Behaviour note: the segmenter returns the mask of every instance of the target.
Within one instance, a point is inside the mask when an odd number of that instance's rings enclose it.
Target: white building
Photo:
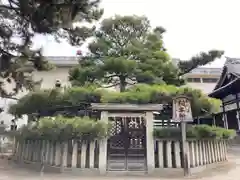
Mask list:
[[[47,57],[47,58],[51,63],[56,65],[57,69],[47,72],[35,72],[35,76],[36,80],[41,80],[39,79],[43,78],[42,88],[51,88],[53,87],[56,80],[57,79],[61,80],[64,85],[69,85],[68,78],[68,72],[70,68],[78,64],[78,58],[76,57]],[[210,68],[200,67],[195,69],[190,73],[186,74],[185,76],[187,79],[188,84],[190,87],[197,88],[202,90],[206,93],[210,93],[213,89],[221,74],[222,70],[222,68]]]
[[[200,89],[205,93],[210,93],[214,89],[217,82],[222,72],[222,68],[210,68],[200,67],[195,69],[189,73],[185,75],[185,76],[187,80],[187,85],[193,88]]]
[[[52,88],[54,87],[56,79],[61,80],[62,85],[67,86],[71,85],[70,84],[68,80],[68,73],[69,69],[78,64],[78,58],[76,57],[47,57],[48,61],[56,66],[56,69],[55,69],[51,71],[37,72],[34,73],[34,79],[37,80],[43,79],[42,85],[41,88],[47,89]],[[190,73],[186,74],[185,77],[186,77],[188,82],[187,86],[189,86],[193,88],[197,88],[202,90],[206,93],[210,93],[213,89],[221,74],[222,68],[207,68],[202,67],[195,69]],[[4,112],[0,114],[0,121],[4,121],[4,123],[8,126],[12,125],[11,124],[11,120],[14,118],[9,114],[7,113],[8,105],[15,102],[12,100],[6,100],[6,99],[0,101],[0,107],[4,107]],[[26,117],[16,122],[18,127],[22,124],[23,124],[27,123],[27,119]],[[21,93],[19,97],[22,95],[26,93]]]

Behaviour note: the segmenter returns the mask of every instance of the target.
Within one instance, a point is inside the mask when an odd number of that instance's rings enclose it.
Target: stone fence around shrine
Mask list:
[[[75,171],[80,170],[81,173],[95,173],[99,174],[99,160],[101,161],[99,154],[99,141],[87,142],[80,143],[79,141],[74,141],[74,140],[62,143],[57,142],[53,141],[43,140],[25,140],[25,141],[17,143],[15,153],[14,160],[20,163],[23,163],[36,170],[44,169],[44,171],[56,172]]]
[[[82,174],[94,174],[98,175],[101,174],[101,168],[105,168],[104,172],[106,173],[107,160],[101,157],[101,141],[96,141],[89,143],[88,142],[82,143],[75,141],[70,141],[61,144],[56,142],[43,140],[28,140],[21,142],[23,143],[18,142],[16,147],[14,159],[19,163],[27,165],[32,168],[41,170],[44,166],[44,171],[59,172],[76,172]],[[187,142],[188,151],[189,167],[191,172],[196,172],[203,168],[206,168],[210,165],[225,161],[227,160],[227,141],[221,140],[191,140]],[[174,140],[163,140],[159,139],[155,140],[154,149],[155,150],[147,149],[147,152],[153,152],[155,165],[151,172],[147,172],[151,174],[171,173],[175,170],[182,174],[183,163],[181,149],[181,142]]]
[[[227,161],[227,148],[228,142],[225,140],[187,140],[188,158],[188,167],[191,173],[197,172],[202,170],[217,163]],[[163,169],[166,173],[171,173],[175,170],[179,170],[183,168],[183,163],[181,147],[181,142],[176,140],[164,140],[160,139],[155,141],[155,154],[154,152],[155,158],[155,172],[161,173]]]
[[[16,141],[15,146],[14,157],[15,161],[23,167],[28,167],[40,171],[63,172],[67,172],[76,173],[80,175],[102,175],[111,174],[108,166],[111,161],[109,161],[109,153],[115,154],[115,151],[112,152],[108,151],[110,146],[109,139],[103,139],[90,142],[83,142],[72,140],[62,143],[46,140],[34,140]],[[134,167],[144,164],[144,170],[138,168],[137,170],[142,171],[141,173],[160,176],[167,173],[179,172],[179,177],[183,174],[182,155],[180,146],[182,141],[172,140],[157,139],[153,137],[154,127],[154,116],[153,112],[161,110],[163,108],[158,104],[139,105],[129,104],[93,104],[91,108],[101,111],[101,116],[100,121],[104,122],[108,122],[111,117],[120,117],[126,123],[126,117],[133,117],[135,121],[137,116],[140,119],[145,119],[145,130],[141,133],[145,133],[144,146],[137,147],[134,152],[142,148],[144,148],[143,158],[141,160],[145,162],[141,163],[139,159],[129,159],[128,153],[125,149],[121,149],[121,154],[123,151],[124,155],[123,157],[119,152],[117,157],[114,161],[118,160],[117,167],[122,163],[126,164],[127,162],[127,168],[124,168],[127,174],[131,173],[128,166]],[[221,140],[189,140],[187,144],[189,164],[188,165],[191,172],[195,172],[208,167],[227,160],[227,141]],[[125,148],[127,147],[120,146],[120,148]]]

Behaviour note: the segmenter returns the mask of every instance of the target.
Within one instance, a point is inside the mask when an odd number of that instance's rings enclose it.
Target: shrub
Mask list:
[[[187,125],[187,130],[186,134],[187,138],[192,139],[231,139],[235,137],[236,135],[236,131],[218,127],[214,126],[204,125],[189,125],[188,127]],[[169,128],[158,128],[154,129],[153,134],[154,137],[160,139],[180,139],[181,137],[181,132],[180,128],[174,127],[176,128],[171,127]]]
[[[81,117],[67,118],[60,116],[56,116],[58,117],[53,117],[41,118],[38,122],[29,124],[23,127],[16,132],[16,137],[20,139],[40,139],[51,140],[62,141],[70,139],[88,140],[99,139],[103,138],[108,136],[108,131],[110,127],[109,125],[103,122],[93,120],[87,117],[79,118]]]
[[[43,91],[31,93],[20,99],[17,104],[11,106],[9,112],[14,115],[19,116],[26,114],[30,114],[38,112],[41,110],[47,110],[48,107],[61,106],[74,106],[80,104],[81,102],[94,103],[121,103],[144,104],[154,103],[159,104],[167,104],[171,103],[174,96],[181,95],[185,95],[191,98],[192,112],[194,117],[204,115],[202,108],[208,113],[216,112],[220,106],[220,101],[215,99],[209,98],[205,95],[199,90],[195,90],[187,87],[179,87],[168,85],[149,85],[139,84],[132,87],[125,92],[116,92],[98,89],[94,87],[74,87],[67,89],[63,92],[54,90],[50,91]]]

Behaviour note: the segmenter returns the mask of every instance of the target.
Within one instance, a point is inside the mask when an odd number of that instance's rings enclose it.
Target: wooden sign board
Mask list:
[[[184,96],[180,96],[174,99],[173,100],[173,113],[172,120],[175,122],[183,122],[181,121],[188,122],[192,122],[193,120],[192,114],[191,105],[189,98],[188,98]]]

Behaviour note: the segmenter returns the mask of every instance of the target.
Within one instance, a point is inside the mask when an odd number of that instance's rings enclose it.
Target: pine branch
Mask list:
[[[194,69],[200,66],[205,65],[211,62],[212,62],[218,58],[221,58],[224,53],[224,51],[213,50],[206,53],[207,52],[202,52],[198,55],[193,57],[188,61],[180,61],[178,65],[179,69],[180,67],[180,72],[182,72],[178,75],[181,76],[187,73],[188,73]]]
[[[96,28],[78,27],[73,29],[71,25],[77,17],[79,17],[78,22],[93,22],[98,20],[101,16],[103,12],[99,6],[99,1],[84,0],[70,1],[66,4],[71,12],[66,12],[64,7],[58,4],[39,0],[8,0],[0,4],[0,76],[4,81],[4,83],[12,83],[16,84],[14,88],[8,92],[4,88],[3,82],[0,85],[0,90],[1,96],[6,98],[13,97],[21,90],[28,90],[33,91],[37,84],[30,76],[32,75],[33,71],[26,67],[32,66],[34,71],[48,70],[52,68],[47,61],[43,59],[40,50],[36,51],[31,50],[33,42],[33,37],[35,33],[46,34],[50,34],[58,38],[66,39],[67,40],[74,45],[82,44],[90,35],[91,37]],[[13,41],[11,37],[17,37],[21,43]]]

